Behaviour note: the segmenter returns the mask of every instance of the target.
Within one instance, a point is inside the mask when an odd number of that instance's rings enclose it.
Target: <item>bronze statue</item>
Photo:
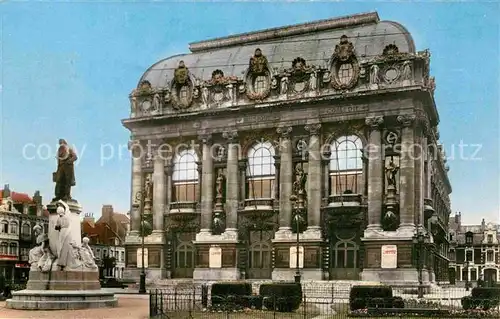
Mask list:
[[[55,189],[55,197],[53,201],[61,200],[66,201],[71,200],[71,187],[76,185],[74,170],[74,163],[77,159],[77,156],[73,149],[70,147],[64,139],[59,139],[59,148],[56,156],[58,163],[57,167],[57,171],[53,173],[53,180],[56,184]]]
[[[386,175],[388,186],[392,186],[396,187],[396,176],[399,170],[399,167],[397,166],[396,165],[392,159],[391,160],[389,164],[387,168],[386,166]]]

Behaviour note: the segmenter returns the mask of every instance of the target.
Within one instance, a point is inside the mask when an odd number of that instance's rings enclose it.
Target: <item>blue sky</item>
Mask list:
[[[0,186],[9,182],[12,190],[31,193],[39,189],[47,202],[52,198],[54,185],[51,181],[51,174],[56,165],[54,155],[58,138],[66,138],[79,152],[80,160],[76,169],[77,184],[72,193],[83,205],[85,211],[99,215],[102,204],[112,204],[117,211],[126,212],[129,208],[130,180],[130,162],[126,145],[130,135],[119,121],[129,116],[128,95],[146,68],[158,60],[175,54],[188,52],[188,43],[237,33],[363,12],[377,11],[381,19],[397,21],[405,25],[413,36],[418,50],[431,49],[431,72],[436,78],[437,87],[435,96],[441,120],[440,127],[441,139],[449,156],[455,155],[455,159],[449,159],[453,211],[462,211],[466,223],[480,222],[481,218],[498,221],[500,212],[499,121],[499,3],[403,2],[394,3],[372,2],[287,2],[245,2],[233,3],[211,2],[121,2],[75,3],[51,2],[3,2],[0,6],[2,21],[1,40],[1,121]],[[460,160],[458,150],[460,140],[465,144],[480,144],[479,160]],[[101,162],[101,145],[113,145],[114,158]],[[465,147],[465,156],[471,156],[475,148]],[[37,157],[35,145],[40,152]]]

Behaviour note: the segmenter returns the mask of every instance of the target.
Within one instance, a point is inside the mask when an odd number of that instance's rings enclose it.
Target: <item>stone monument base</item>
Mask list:
[[[37,271],[30,271],[28,284],[26,290],[100,290],[99,274],[98,272],[74,271],[53,271],[50,273],[45,273]]]
[[[6,304],[7,308],[15,309],[34,310],[66,310],[109,307],[117,307],[118,301],[112,292],[105,292],[100,290],[84,290],[80,291],[72,290],[24,290],[11,293],[13,295],[12,299],[8,299]]]

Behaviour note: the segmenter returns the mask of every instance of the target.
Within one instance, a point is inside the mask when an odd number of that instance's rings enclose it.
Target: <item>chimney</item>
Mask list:
[[[35,205],[36,209],[36,216],[42,216],[43,214],[42,196],[41,196],[39,191],[37,190],[34,195],[33,197],[33,201]]]
[[[104,220],[109,221],[112,219],[113,213],[113,206],[111,205],[103,205],[102,208],[102,216]]]
[[[84,217],[84,221],[89,221],[93,223],[94,222],[95,222],[94,218],[93,213],[85,213]]]
[[[4,187],[3,191],[2,192],[2,198],[5,199],[11,196],[10,187],[9,189],[9,184],[5,184]]]
[[[458,227],[462,226],[461,225],[461,212],[457,212],[459,213],[455,214],[455,223],[457,226]]]
[[[486,225],[485,220],[483,217],[481,224],[481,229],[483,232],[486,228]]]

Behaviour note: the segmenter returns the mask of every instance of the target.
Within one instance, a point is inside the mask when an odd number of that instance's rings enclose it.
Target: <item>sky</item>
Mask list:
[[[499,108],[500,4],[496,2],[419,2],[415,1],[385,2],[204,2],[119,1],[73,2],[16,2],[2,1],[0,5],[1,27],[0,90],[0,185],[9,184],[12,191],[32,193],[39,189],[46,203],[53,198],[52,172],[56,169],[55,155],[58,138],[66,138],[79,154],[76,170],[77,185],[72,190],[72,195],[83,205],[84,211],[99,216],[103,204],[112,204],[117,212],[128,212],[130,200],[130,158],[127,148],[129,133],[120,122],[129,116],[130,107],[128,96],[145,70],[157,61],[172,55],[189,52],[188,43],[233,34],[377,10],[381,20],[392,20],[403,24],[413,36],[417,50],[429,49],[431,53],[431,73],[436,79],[435,98],[441,121],[439,126],[440,136],[448,157],[449,175],[453,190],[451,198],[453,212],[461,211],[465,223],[480,223],[481,219],[498,222],[500,217]]]

